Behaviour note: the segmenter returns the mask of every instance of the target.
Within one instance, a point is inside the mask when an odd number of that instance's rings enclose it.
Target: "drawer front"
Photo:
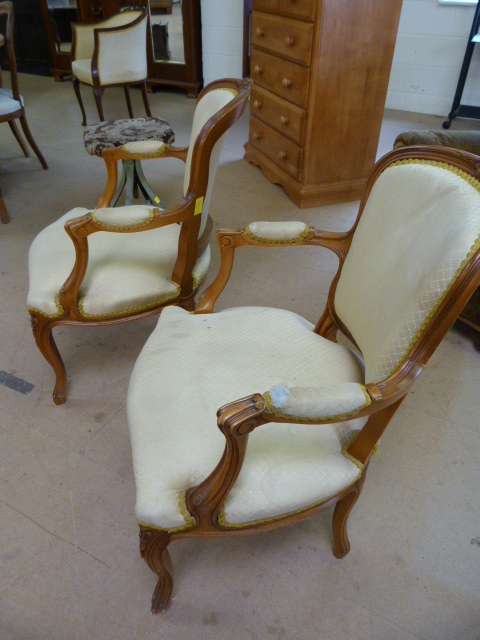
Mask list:
[[[254,11],[263,11],[271,13],[278,13],[280,0],[253,0],[252,7]]]
[[[319,0],[279,0],[279,7],[278,12],[282,15],[304,20],[313,21],[315,14],[315,5],[320,4]]]
[[[261,120],[302,147],[304,147],[306,118],[306,111],[299,107],[259,87],[254,87],[251,94],[250,107],[250,111],[251,115]]]
[[[251,35],[252,45],[266,50],[307,66],[310,64],[313,33],[313,24],[299,21],[259,12],[254,12],[252,22],[252,30]]]
[[[292,62],[281,59],[252,47],[251,62],[251,73],[254,83],[263,87],[303,108],[307,107],[309,76],[309,69],[305,67]]]
[[[249,140],[252,145],[277,166],[297,180],[301,180],[301,175],[303,156],[303,150],[297,145],[272,129],[256,118],[250,117],[250,131]]]

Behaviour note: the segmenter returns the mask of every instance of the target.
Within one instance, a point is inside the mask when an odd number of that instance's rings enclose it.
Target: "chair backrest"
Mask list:
[[[189,146],[186,162],[183,190],[185,196],[190,188],[194,188],[198,195],[202,196],[201,191],[204,191],[203,199],[202,219],[199,234],[203,231],[206,224],[214,180],[223,144],[223,134],[241,115],[245,108],[251,88],[251,83],[247,80],[240,81],[232,79],[224,79],[210,84],[199,95],[195,109]],[[196,178],[195,173],[201,165],[204,170],[208,161],[208,171],[202,171],[206,179],[205,183],[200,184]],[[208,139],[209,145],[203,144]]]
[[[436,328],[438,344],[480,280],[480,191],[478,158],[470,154],[446,149],[417,147],[392,152],[379,162],[367,185],[352,241],[336,286],[333,290],[335,314],[356,342],[364,356],[366,382],[378,383],[388,377],[407,359],[426,332]]]
[[[5,45],[7,50],[9,66],[11,78],[11,89],[14,100],[20,101],[20,97],[16,63],[13,40],[14,26],[14,9],[13,4],[10,0],[6,0],[0,3],[0,15],[6,15],[5,38]],[[3,86],[3,80],[0,85]]]
[[[144,11],[130,11],[117,14],[110,19],[111,23],[102,25],[102,29],[95,29],[95,49],[94,58],[97,62],[98,77],[102,85],[140,81],[147,79],[147,27],[148,13]]]

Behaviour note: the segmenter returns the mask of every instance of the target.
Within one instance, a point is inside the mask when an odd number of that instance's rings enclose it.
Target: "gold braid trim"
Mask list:
[[[91,319],[104,319],[117,317],[121,317],[128,314],[141,312],[154,307],[159,304],[165,303],[175,299],[180,295],[180,285],[173,283],[177,288],[176,294],[168,295],[153,302],[137,307],[125,310],[103,314],[89,314],[85,313],[80,294],[79,297],[78,308],[83,317]]]
[[[65,312],[64,308],[60,305],[59,300],[59,294],[56,294],[54,301],[56,306],[58,310],[56,314],[48,314],[40,310],[33,307],[28,306],[28,311],[31,312],[36,313],[43,316],[51,319],[61,317]]]
[[[455,273],[451,281],[445,288],[443,293],[429,312],[411,340],[409,345],[404,353],[400,358],[397,364],[390,372],[387,377],[391,375],[400,368],[406,359],[408,354],[426,327],[446,296],[449,291],[468,263],[480,248],[480,233],[479,235]],[[413,164],[435,166],[451,172],[461,178],[471,186],[480,194],[480,182],[475,178],[462,170],[442,162],[416,159],[409,160],[401,160],[391,164],[387,169],[394,166]]]
[[[217,521],[220,526],[227,529],[244,529],[266,523],[272,521],[277,521],[285,519],[294,515],[302,513],[312,508],[322,505],[336,495],[335,494],[311,505],[295,510],[288,513],[277,516],[269,517],[246,523],[236,524],[229,523],[226,518],[224,506],[220,510]],[[349,485],[341,490],[343,491],[353,486],[359,479],[363,472],[364,466],[352,456],[348,454],[346,450],[342,450],[342,455],[357,467],[360,471],[359,476]]]
[[[351,411],[340,414],[318,418],[300,417],[289,414],[285,414],[276,409],[273,403],[269,392],[264,393],[263,396],[266,408],[272,415],[279,418],[286,419],[300,423],[309,423],[318,424],[328,422],[332,420],[341,420],[356,414],[366,408],[371,404],[371,399],[366,389],[363,385],[359,385],[363,392],[365,399],[365,403]]]
[[[268,244],[280,244],[278,245],[287,244],[294,244],[300,242],[305,239],[308,235],[310,230],[308,226],[305,226],[305,229],[296,237],[283,240],[269,239],[264,238],[255,234],[250,230],[249,226],[247,226],[244,231],[247,236],[252,239],[258,241]]]
[[[127,156],[138,160],[149,159],[155,159],[163,156],[165,152],[166,148],[166,144],[162,142],[162,147],[158,151],[154,153],[150,153],[146,152],[147,153],[137,152],[131,152],[126,149],[125,145],[121,147],[121,152]],[[135,142],[139,143],[140,142],[151,142],[155,140],[140,140]]]
[[[106,229],[114,231],[118,231],[139,229],[149,225],[154,218],[155,213],[155,209],[150,209],[148,214],[148,218],[138,223],[129,225],[121,226],[113,226],[101,221],[97,219],[96,215],[97,211],[92,211],[92,220],[98,225]],[[158,209],[156,211],[160,212]]]

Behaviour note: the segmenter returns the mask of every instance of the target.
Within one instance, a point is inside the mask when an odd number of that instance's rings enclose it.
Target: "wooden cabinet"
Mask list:
[[[245,147],[245,159],[261,167],[268,179],[281,185],[298,206],[306,207],[360,198],[367,175],[374,164],[383,114],[402,0],[253,0],[251,39],[251,73],[254,83],[251,99],[249,140]]]

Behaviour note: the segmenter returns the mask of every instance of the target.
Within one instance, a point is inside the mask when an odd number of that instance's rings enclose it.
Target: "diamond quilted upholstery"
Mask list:
[[[176,260],[180,225],[173,224],[155,230],[138,233],[124,233],[98,232],[89,237],[89,261],[87,271],[80,290],[82,314],[89,317],[97,317],[111,314],[116,315],[178,297],[179,287],[169,280]],[[29,308],[37,310],[48,316],[59,315],[57,299],[60,289],[72,270],[75,259],[74,245],[64,229],[65,221],[87,214],[87,209],[77,207],[46,228],[36,237],[31,246],[29,256],[30,287],[27,301]],[[136,213],[142,218],[153,208],[145,205],[115,208],[113,212],[117,217],[127,213],[130,220]],[[209,248],[198,262],[194,270],[194,277],[198,283],[205,277],[208,268],[210,253]]]
[[[480,218],[480,200],[479,183],[442,165],[425,162],[401,164],[388,168],[375,183],[358,226],[339,281],[335,298],[336,311],[353,336],[364,356],[366,382],[379,382],[390,374],[401,364],[415,336],[454,280],[457,272],[474,244],[479,240]]]
[[[256,392],[266,392],[274,383],[295,386],[330,386],[340,382],[363,382],[363,364],[352,351],[316,335],[311,324],[293,312],[259,307],[230,309],[213,314],[195,315],[176,307],[168,307],[163,312],[156,328],[138,358],[130,382],[127,405],[137,491],[136,515],[140,523],[167,529],[186,525],[178,504],[185,490],[203,480],[213,471],[223,452],[226,441],[216,425],[216,411],[223,405]],[[285,514],[320,502],[353,483],[360,475],[360,469],[341,453],[353,430],[365,424],[363,419],[346,424],[317,426],[276,424],[263,425],[250,435],[246,459],[235,485],[224,506],[226,523],[246,523]]]

